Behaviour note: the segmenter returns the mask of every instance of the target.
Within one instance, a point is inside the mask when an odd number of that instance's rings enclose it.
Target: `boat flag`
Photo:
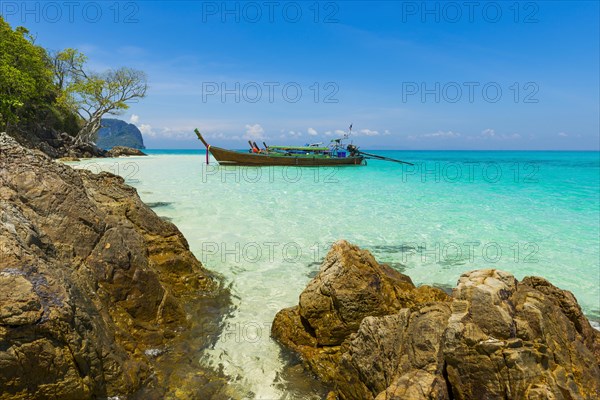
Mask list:
[[[348,138],[351,133],[352,128],[353,124],[351,122],[351,125],[349,127],[349,132],[344,135],[344,138]]]

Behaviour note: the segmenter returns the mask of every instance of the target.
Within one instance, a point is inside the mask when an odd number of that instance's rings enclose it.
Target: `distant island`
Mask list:
[[[145,149],[141,132],[135,125],[118,119],[106,118],[101,119],[101,128],[98,130],[97,135],[96,145],[103,149],[109,150],[116,146],[123,146],[138,149]]]

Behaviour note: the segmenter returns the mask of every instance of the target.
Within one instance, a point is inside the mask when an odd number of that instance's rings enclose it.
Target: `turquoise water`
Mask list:
[[[269,337],[270,324],[279,309],[297,304],[299,294],[318,270],[320,262],[333,241],[343,238],[372,251],[378,260],[388,263],[410,276],[417,283],[452,287],[463,272],[480,268],[497,268],[512,272],[520,279],[528,275],[539,275],[574,293],[590,319],[600,321],[600,152],[437,152],[381,151],[377,153],[415,163],[415,167],[370,160],[367,167],[318,168],[274,167],[218,167],[213,160],[210,166],[204,165],[204,151],[148,151],[151,156],[83,161],[77,166],[95,171],[105,170],[122,175],[159,214],[172,220],[185,235],[194,254],[210,269],[221,273],[231,288],[235,305],[224,332],[213,348],[203,353],[200,362],[223,369],[246,396],[252,398],[281,398],[286,390],[282,373],[285,363],[279,348]],[[311,394],[304,391],[286,398],[303,398]]]

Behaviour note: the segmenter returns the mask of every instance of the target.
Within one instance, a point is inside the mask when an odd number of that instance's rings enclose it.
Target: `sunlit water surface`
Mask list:
[[[191,249],[206,267],[223,275],[230,286],[235,308],[227,318],[224,332],[213,347],[198,354],[199,363],[223,369],[244,398],[262,399],[319,397],[321,388],[316,385],[287,382],[286,359],[280,348],[269,336],[271,323],[278,310],[297,304],[299,295],[318,268],[331,243],[342,238],[370,250],[378,259],[409,275],[415,283],[452,287],[463,272],[479,268],[497,268],[509,271],[520,279],[528,275],[541,275],[561,288],[573,291],[591,321],[600,321],[600,198],[600,171],[599,152],[378,152],[385,155],[417,163],[415,167],[370,160],[367,167],[317,168],[274,167],[252,168],[219,168],[214,160],[206,167],[204,153],[189,151],[149,151],[151,156],[83,161],[73,165],[97,172],[102,170],[120,174],[160,216],[166,217],[178,226],[189,242]]]

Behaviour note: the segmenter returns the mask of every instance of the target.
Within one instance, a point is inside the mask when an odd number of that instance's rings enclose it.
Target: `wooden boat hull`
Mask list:
[[[209,145],[208,150],[213,155],[220,165],[262,166],[333,166],[356,165],[363,165],[363,157],[359,156],[339,158],[310,155],[299,155],[295,154],[289,155],[282,155],[247,153],[233,151]]]

